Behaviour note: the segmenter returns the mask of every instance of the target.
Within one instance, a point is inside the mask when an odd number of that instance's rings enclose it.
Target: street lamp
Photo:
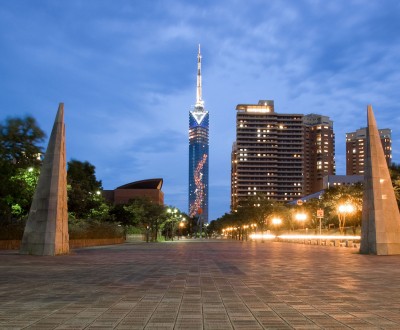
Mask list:
[[[248,231],[249,225],[243,225],[243,235],[242,240],[244,240],[244,238],[247,242],[248,238]]]
[[[304,222],[306,221],[307,217],[308,216],[304,213],[297,213],[295,214],[295,218],[298,222],[302,223],[303,231],[304,229]]]
[[[354,207],[353,205],[349,203],[347,203],[339,205],[338,210],[339,225],[339,229],[342,236],[344,234],[344,230],[346,218],[346,214],[350,214],[354,212]]]
[[[277,217],[273,217],[275,218],[272,218],[271,222],[274,227],[275,227],[277,232],[278,232],[277,227],[279,227],[282,223],[282,219]]]
[[[180,235],[182,238],[182,231],[185,226],[184,220],[185,219],[181,220],[179,224],[179,229]],[[179,235],[178,238],[179,240]]]
[[[279,218],[273,218],[272,220],[272,224],[276,226],[278,226],[282,224],[282,220]]]
[[[179,211],[175,208],[171,209],[172,208],[168,208],[167,211],[167,213],[171,213],[172,214],[171,218],[172,226],[172,231],[171,236],[173,242],[174,234],[174,230],[176,217],[176,213]]]

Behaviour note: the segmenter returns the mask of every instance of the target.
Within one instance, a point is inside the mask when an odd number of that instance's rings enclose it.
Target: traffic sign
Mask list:
[[[324,210],[322,209],[318,209],[317,212],[317,217],[319,218],[323,218],[324,216]]]

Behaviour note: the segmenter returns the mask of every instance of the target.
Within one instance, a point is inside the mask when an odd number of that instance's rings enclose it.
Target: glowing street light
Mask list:
[[[349,203],[345,203],[338,206],[338,210],[339,226],[340,233],[343,235],[344,234],[344,230],[346,219],[346,215],[349,214],[353,213],[355,210],[354,206],[353,205]]]
[[[169,208],[167,209],[167,213],[171,213],[172,230],[171,236],[173,242],[175,227],[175,221],[177,221],[177,217],[178,209],[174,208],[173,209]]]
[[[185,219],[184,219],[180,221],[179,224],[179,231],[181,238],[182,236],[182,231],[185,226]],[[179,235],[178,238],[179,240]]]
[[[282,220],[279,218],[273,218],[272,220],[272,224],[276,226],[278,226],[282,224]]]
[[[301,222],[304,230],[304,222],[306,221],[307,217],[308,216],[304,213],[296,213],[295,216],[296,221],[300,222],[300,224]]]
[[[339,213],[345,214],[346,213],[351,213],[355,210],[354,209],[353,205],[349,204],[341,204],[343,205],[339,205],[338,209]]]

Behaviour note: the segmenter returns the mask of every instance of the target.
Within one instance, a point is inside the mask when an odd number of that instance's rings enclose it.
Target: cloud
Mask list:
[[[7,2],[0,9],[0,41],[3,51],[0,61],[0,69],[4,74],[0,87],[4,91],[0,98],[0,114],[31,112],[49,132],[58,103],[65,101],[67,130],[67,156],[92,162],[107,189],[129,182],[152,177],[163,177],[166,202],[186,210],[187,206],[188,156],[188,113],[195,100],[197,43],[202,43],[203,63],[203,95],[210,114],[210,212],[214,219],[230,209],[230,154],[235,135],[235,106],[240,103],[256,103],[261,99],[274,99],[277,113],[318,113],[330,116],[333,121],[336,135],[336,154],[338,174],[345,173],[344,133],[366,126],[366,104],[373,103],[379,127],[393,128],[393,154],[395,162],[400,160],[399,144],[398,87],[400,79],[399,6],[398,2],[332,1],[311,0],[295,1],[230,0],[193,2],[183,1],[119,1],[118,6],[108,1],[72,1],[64,2],[44,1],[33,5],[29,1]]]

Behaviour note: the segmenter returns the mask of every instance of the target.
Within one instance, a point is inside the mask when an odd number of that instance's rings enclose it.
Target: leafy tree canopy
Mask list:
[[[95,170],[95,166],[86,161],[82,162],[77,160],[72,160],[68,162],[67,178],[68,190],[68,209],[75,217],[80,219],[85,218],[93,218],[91,217],[99,218],[108,215],[108,209],[106,210],[102,205],[104,201],[101,195],[102,183],[96,179]],[[103,209],[104,212],[99,212]]]
[[[28,116],[24,118],[7,118],[4,123],[0,123],[0,160],[12,163],[17,168],[25,168],[30,166],[39,165],[40,161],[39,157],[43,150],[40,144],[44,141],[45,133],[41,130],[36,121],[33,117]]]
[[[33,117],[27,116],[23,118],[8,118],[0,124],[0,220],[9,220],[12,218],[20,218],[24,216],[28,213],[30,205],[36,185],[39,171],[40,159],[43,149],[41,145],[45,137],[45,133],[41,130],[36,121]]]

